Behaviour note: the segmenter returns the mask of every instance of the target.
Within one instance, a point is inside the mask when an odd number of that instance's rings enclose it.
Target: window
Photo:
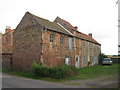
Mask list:
[[[70,56],[66,56],[65,63],[66,65],[70,65]]]
[[[55,38],[55,35],[51,34],[50,37],[50,42],[54,42]]]
[[[86,56],[84,56],[83,63],[83,64],[87,64],[87,60]]]
[[[85,41],[83,41],[83,42],[83,46],[85,49],[86,45]]]
[[[71,37],[69,37],[69,49],[71,50],[73,46],[73,38]]]
[[[90,56],[90,63],[93,64],[93,56]]]
[[[94,48],[93,47],[92,43],[90,43],[90,49]]]
[[[13,61],[11,56],[10,61],[10,65],[12,66],[13,65]]]
[[[61,36],[60,39],[60,44],[64,44],[64,37]]]
[[[97,64],[98,63],[97,58],[97,56],[94,56],[94,64]]]

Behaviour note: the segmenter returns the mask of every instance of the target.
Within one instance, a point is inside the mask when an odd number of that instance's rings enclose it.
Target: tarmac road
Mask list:
[[[61,83],[51,82],[39,80],[30,79],[18,76],[9,75],[4,73],[2,75],[2,88],[74,88],[77,86],[71,86],[65,85]]]
[[[3,77],[0,76],[1,79],[2,78],[2,88],[118,88],[118,79],[116,76],[112,77],[114,76],[109,76],[92,79],[84,80],[74,80],[66,82],[52,82],[40,80],[36,80],[23,77],[11,75],[3,73],[2,76]]]

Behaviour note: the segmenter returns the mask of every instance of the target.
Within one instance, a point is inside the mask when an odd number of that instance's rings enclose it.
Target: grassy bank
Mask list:
[[[2,72],[7,73],[14,75],[22,76],[25,77],[30,78],[43,80],[52,81],[62,81],[73,80],[77,80],[90,79],[99,77],[103,76],[112,75],[117,75],[118,73],[118,68],[119,64],[112,64],[114,65],[103,66],[99,65],[88,67],[84,67],[79,69],[79,75],[71,77],[70,77],[63,79],[53,79],[49,78],[39,77],[35,76],[31,71],[31,73],[25,72],[17,72],[4,69],[3,68]]]
[[[103,76],[110,75],[118,75],[118,68],[119,64],[115,64],[111,65],[103,65],[105,66],[99,65],[88,67],[86,67],[79,69],[79,75],[74,78],[75,79],[89,79]]]

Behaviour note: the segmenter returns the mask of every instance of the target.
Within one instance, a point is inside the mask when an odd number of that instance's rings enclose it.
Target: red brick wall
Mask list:
[[[12,53],[13,49],[13,30],[9,30],[9,32],[4,32],[6,33],[2,35],[2,53]]]
[[[14,37],[14,42],[13,47],[14,45],[13,52],[13,69],[18,70],[26,71],[31,70],[32,64],[32,63],[36,61],[37,62],[41,61],[40,60],[41,48],[42,47],[41,44],[41,26],[37,24],[35,20],[30,16],[32,15],[26,14],[23,18],[22,20],[15,30],[13,35]]]
[[[47,31],[43,33],[42,36],[42,53],[41,57],[43,58],[41,58],[44,63],[45,61],[45,65],[48,66],[55,66],[63,64],[65,64],[65,58],[66,56],[70,56],[71,60],[71,65],[73,65],[74,67],[75,63],[75,59],[76,55],[78,55],[80,60],[80,67],[88,66],[88,62],[90,61],[90,57],[92,56],[92,62],[90,62],[90,65],[94,65],[95,64],[94,62],[96,57],[96,60],[98,60],[98,57],[100,53],[100,46],[90,42],[82,40],[77,38],[73,38],[73,50],[69,51],[71,50],[68,50],[68,40],[69,36],[54,32],[50,31]],[[53,43],[50,42],[50,34],[54,34],[55,36],[55,42]],[[65,40],[64,45],[61,45],[60,42],[60,36],[63,36]],[[84,55],[86,58],[86,65],[84,62]],[[74,34],[80,34],[76,32],[75,32]],[[83,42],[85,42],[85,46],[84,47]],[[92,49],[91,47],[90,45],[92,45]]]
[[[69,36],[54,32],[50,31],[47,31],[43,33],[42,36],[43,41],[42,44],[42,55],[41,57],[46,66],[54,66],[61,65],[65,64],[65,58],[66,56],[70,56],[71,64],[73,67],[75,64],[75,56],[78,55],[79,55],[80,60],[81,58],[81,40],[76,38],[74,38],[73,43],[74,41],[73,45],[73,49],[71,50],[69,50],[68,46],[68,42]],[[54,43],[50,42],[50,34],[54,34],[55,36],[55,41]],[[63,46],[61,43],[60,45],[60,36],[64,37],[64,42]],[[81,64],[81,61],[80,62]]]
[[[2,68],[9,69],[13,68],[12,67],[12,55],[2,55]]]
[[[2,67],[8,69],[10,69],[12,67],[11,64],[12,57],[13,47],[13,30],[9,29],[11,28],[6,28],[6,32],[2,35],[2,53],[1,51],[2,55]]]
[[[100,45],[95,44],[89,41],[83,40],[78,41],[76,38],[74,44],[77,44],[75,46],[79,47],[79,45],[82,45],[80,51],[81,52],[80,59],[80,65],[84,67],[84,66],[88,66],[88,62],[90,61],[90,57],[93,57],[93,62],[91,62],[91,65],[94,65],[95,64],[94,61],[98,60],[98,57],[100,53],[101,47],[100,49]],[[78,37],[83,38],[81,33],[80,33],[76,31],[75,30],[69,23],[62,19],[58,17],[57,17],[54,22],[61,24],[62,26],[68,30],[73,33],[73,35]],[[84,49],[83,42],[86,42],[86,46]],[[87,63],[85,64],[84,62],[84,60],[85,62],[84,57],[86,57]],[[93,48],[90,48],[91,43],[93,46]],[[74,50],[77,52],[78,52],[78,50]],[[85,36],[84,39],[86,38]]]

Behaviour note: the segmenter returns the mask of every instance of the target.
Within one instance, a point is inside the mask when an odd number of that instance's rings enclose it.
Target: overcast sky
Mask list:
[[[6,26],[11,26],[12,29],[15,29],[26,12],[29,11],[29,12],[38,16],[49,20],[52,21],[58,16],[65,20],[69,22],[74,26],[78,26],[79,31],[84,33],[86,34],[91,33],[93,34],[93,38],[98,41],[101,45],[102,54],[103,53],[104,53],[108,55],[115,54],[117,55],[118,53],[118,11],[118,5],[116,5],[117,0],[0,0],[0,32],[4,33]]]

